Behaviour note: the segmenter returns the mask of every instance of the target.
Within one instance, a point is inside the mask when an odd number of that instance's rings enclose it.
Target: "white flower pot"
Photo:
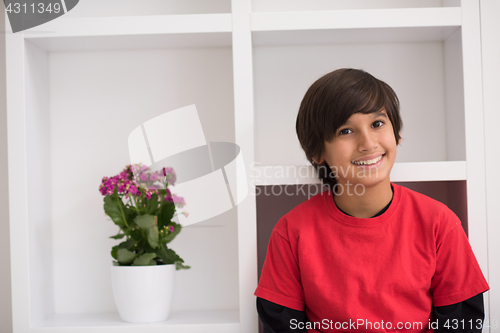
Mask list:
[[[120,316],[123,321],[133,323],[145,323],[165,321],[169,317],[173,295],[175,276],[175,264],[169,265],[143,266],[111,266],[112,285],[115,302]]]

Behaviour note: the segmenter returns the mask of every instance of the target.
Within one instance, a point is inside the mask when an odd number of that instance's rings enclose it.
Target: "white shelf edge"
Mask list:
[[[457,7],[447,7],[443,8],[420,8],[353,10],[323,11],[291,12],[273,12],[251,13],[251,31],[257,31],[303,30],[327,29],[383,28],[410,27],[434,27],[461,26],[461,8]]]
[[[24,38],[32,39],[62,37],[97,36],[112,36],[135,35],[160,34],[189,33],[197,33],[232,32],[232,14],[198,14],[196,15],[163,15],[128,17],[110,17],[88,18],[60,18],[30,29],[23,32]]]
[[[396,182],[431,181],[449,181],[466,180],[466,161],[442,161],[440,162],[421,162],[395,163],[391,172],[391,181]],[[257,186],[276,185],[292,185],[315,184],[321,184],[313,167],[305,165],[299,166],[259,166],[255,167],[255,178],[251,180],[253,185]]]
[[[156,323],[134,324],[123,322],[117,313],[63,314],[58,314],[49,318],[35,326],[32,326],[30,332],[76,333],[89,331],[103,333],[134,333],[138,331],[146,333],[162,333],[166,331],[170,333],[192,333],[219,332],[228,333],[238,331],[239,327],[239,310],[200,310],[198,311],[186,311],[172,312],[168,320],[164,322]]]
[[[401,163],[395,163],[395,164],[391,172],[391,181],[396,182],[430,181],[458,181],[467,179],[466,165],[466,161],[441,161],[439,162],[423,162]]]

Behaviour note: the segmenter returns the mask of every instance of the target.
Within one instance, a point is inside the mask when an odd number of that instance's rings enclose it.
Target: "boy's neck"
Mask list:
[[[362,195],[358,195],[352,190],[353,186],[351,184],[351,191],[334,195],[335,203],[339,209],[348,214],[360,218],[369,218],[373,216],[383,209],[384,207],[388,205],[392,198],[393,194],[390,181],[388,180],[371,187],[365,187],[365,191]],[[344,189],[346,188],[344,184]],[[360,194],[362,193],[358,190]]]

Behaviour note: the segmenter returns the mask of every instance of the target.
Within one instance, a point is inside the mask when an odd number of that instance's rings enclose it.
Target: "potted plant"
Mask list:
[[[169,316],[173,291],[175,270],[190,268],[174,251],[166,246],[181,232],[182,226],[171,219],[176,215],[177,208],[182,208],[185,204],[184,199],[171,193],[169,186],[175,185],[176,175],[172,168],[163,168],[158,171],[152,171],[148,166],[139,165],[129,165],[116,176],[103,178],[99,190],[104,197],[104,211],[119,228],[119,232],[110,238],[123,241],[111,249],[111,256],[115,259],[111,268],[113,292],[118,311],[122,320],[129,322],[154,322],[166,320]],[[187,215],[186,211],[180,214]]]

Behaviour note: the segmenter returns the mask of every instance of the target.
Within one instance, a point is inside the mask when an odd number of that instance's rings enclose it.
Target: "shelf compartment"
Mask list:
[[[77,314],[67,314],[57,315],[45,320],[32,328],[32,332],[47,332],[48,327],[53,332],[70,333],[75,332],[86,332],[86,330],[91,328],[103,333],[128,332],[132,333],[138,330],[145,331],[152,333],[158,333],[167,331],[174,333],[186,333],[197,332],[201,333],[210,332],[236,332],[239,328],[239,311],[235,310],[221,310],[219,311],[192,311],[172,312],[168,320],[164,322],[143,324],[132,324],[123,322],[117,313],[99,313]]]
[[[385,28],[409,27],[436,27],[457,26],[461,26],[461,8],[449,7],[447,8],[389,9],[357,10],[321,11],[302,12],[256,13],[251,14],[251,31],[310,30],[337,29]]]
[[[104,216],[98,186],[102,177],[117,174],[129,163],[127,140],[129,133],[140,124],[163,113],[191,104],[196,104],[207,142],[234,142],[234,115],[232,59],[232,46],[153,49],[49,52],[28,40],[24,42],[20,58],[24,57],[24,72],[17,73],[24,78],[16,89],[23,92],[23,103],[9,114],[27,132],[23,139],[13,144],[15,150],[24,151],[28,162],[18,169],[28,181],[26,192],[27,219],[16,223],[26,223],[29,240],[23,239],[21,234],[14,234],[13,240],[18,239],[20,248],[13,245],[12,253],[29,268],[29,272],[21,273],[13,266],[13,274],[29,275],[28,297],[18,299],[32,324],[51,322],[45,320],[55,315],[56,322],[70,314],[76,317],[96,312],[103,314],[116,311],[110,285],[111,247],[119,242],[107,238],[116,233],[117,227]],[[192,268],[186,271],[178,271],[172,311],[220,311],[224,309],[238,309],[238,251],[236,209],[225,213],[185,229],[170,245]],[[231,330],[222,326],[234,327],[234,320],[223,319],[221,332]],[[24,241],[29,250],[25,259],[21,253]],[[179,323],[179,332],[189,332],[189,324],[185,328]],[[227,119],[222,125],[218,119]],[[189,202],[184,209],[189,212]],[[215,76],[218,84],[212,84]]]
[[[253,53],[255,122],[255,161],[261,165],[277,166],[284,165],[304,165],[308,163],[298,141],[295,129],[295,122],[301,100],[309,87],[316,79],[336,69],[346,67],[363,69],[389,84],[396,92],[400,100],[403,124],[401,144],[398,148],[397,162],[432,162],[465,160],[465,118],[462,51],[462,32],[460,27],[441,27],[307,30],[287,31],[260,31],[252,33],[254,46]]]

